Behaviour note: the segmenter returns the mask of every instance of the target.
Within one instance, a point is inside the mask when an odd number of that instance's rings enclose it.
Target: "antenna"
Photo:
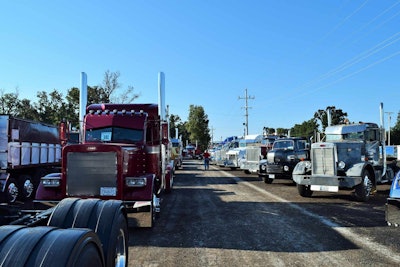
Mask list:
[[[245,91],[245,95],[244,97],[240,97],[239,95],[238,99],[245,99],[245,106],[241,108],[244,108],[245,110],[245,118],[246,120],[244,124],[243,124],[245,127],[245,135],[248,135],[248,109],[252,107],[249,107],[248,105],[248,101],[249,99],[253,99],[256,97],[252,96],[248,96],[247,89],[246,87]]]

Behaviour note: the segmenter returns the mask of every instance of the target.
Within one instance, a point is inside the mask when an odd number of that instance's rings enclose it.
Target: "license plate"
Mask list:
[[[275,178],[275,174],[269,174],[268,177],[271,178]]]
[[[318,185],[311,185],[311,188],[309,188],[313,191],[317,191],[334,192],[338,192],[338,186],[334,186]]]
[[[103,196],[116,196],[116,187],[101,187],[100,190],[100,195]]]

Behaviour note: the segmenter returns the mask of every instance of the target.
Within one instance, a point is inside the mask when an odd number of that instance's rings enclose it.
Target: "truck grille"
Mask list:
[[[261,148],[259,147],[250,147],[246,149],[246,158],[248,162],[255,161],[253,162],[258,162],[260,158]]]
[[[312,171],[313,175],[336,175],[335,170],[335,152],[334,147],[314,147],[316,148],[312,148]]]
[[[67,180],[67,194],[70,196],[100,196],[100,188],[117,188],[117,156],[115,152],[94,152],[86,153],[72,152],[67,154],[67,168],[66,172]]]

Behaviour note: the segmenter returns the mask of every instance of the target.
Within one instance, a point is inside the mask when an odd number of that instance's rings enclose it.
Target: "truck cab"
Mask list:
[[[314,191],[338,192],[339,189],[355,189],[355,196],[358,201],[367,201],[376,189],[376,184],[387,182],[393,179],[395,170],[394,165],[387,164],[385,152],[385,130],[374,123],[357,123],[331,126],[326,128],[325,133],[325,141],[312,144],[311,149],[311,160],[302,161],[297,164],[293,172],[293,179],[296,183],[300,195],[304,197],[310,197]]]
[[[260,161],[258,175],[264,182],[269,184],[272,183],[275,178],[287,178],[292,179],[292,173],[295,166],[299,161],[309,159],[309,144],[306,138],[298,137],[288,137],[284,138],[280,138],[275,140],[273,144],[272,149],[268,151],[266,159]]]

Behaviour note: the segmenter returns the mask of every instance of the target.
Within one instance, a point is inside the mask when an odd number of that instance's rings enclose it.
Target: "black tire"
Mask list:
[[[358,185],[355,188],[355,199],[356,197],[357,201],[364,202],[368,201],[371,195],[373,187],[373,183],[371,177],[371,175],[369,171],[364,169],[362,173],[362,182]]]
[[[11,177],[7,180],[5,190],[5,201],[8,203],[15,203],[18,198],[19,194],[17,181],[13,178]]]
[[[244,170],[244,173],[246,174],[250,174],[252,173],[248,170]]]
[[[166,182],[167,183],[165,189],[165,193],[169,194],[170,193],[172,192],[173,184],[173,174],[171,171],[169,174],[169,177]]]
[[[99,238],[94,232],[88,229],[59,229],[52,227],[34,227],[12,226],[4,226],[0,228],[0,261],[3,266],[41,266],[45,267],[56,266],[66,266],[70,267],[87,266],[105,266]]]
[[[73,198],[68,198],[61,201],[56,207],[49,220],[48,225],[63,228],[88,228],[93,230],[99,237],[102,244],[106,266],[127,266],[128,262],[128,230],[127,221],[121,201],[112,200],[104,201],[97,199],[88,199],[84,200]]]
[[[298,192],[300,195],[300,196],[305,197],[311,197],[313,193],[313,191],[311,190],[309,185],[305,185],[297,184],[297,188]]]
[[[274,179],[267,177],[269,176],[264,176],[263,179],[264,183],[268,184],[272,184]]]
[[[23,201],[25,201],[34,198],[35,194],[35,188],[32,177],[30,175],[22,174],[24,175],[20,175],[18,179],[19,181],[19,188],[18,186],[19,194],[19,198]]]

